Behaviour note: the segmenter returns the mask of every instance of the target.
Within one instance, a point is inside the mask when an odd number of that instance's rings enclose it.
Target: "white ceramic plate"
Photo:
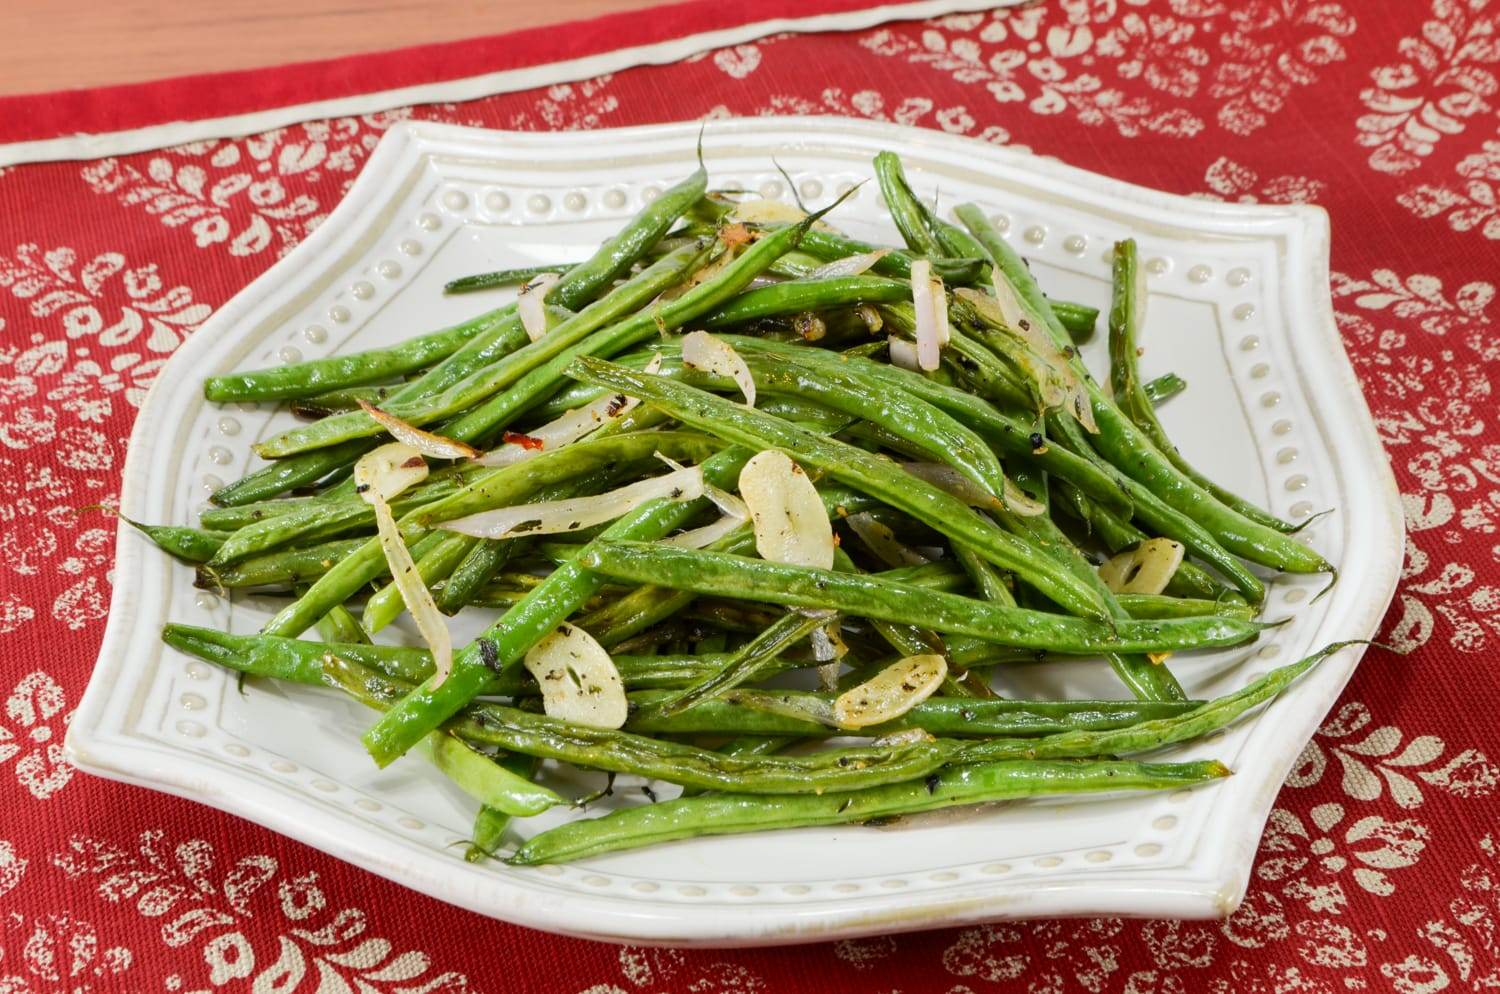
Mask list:
[[[1357,651],[1340,653],[1253,720],[1171,757],[1220,757],[1237,771],[1229,780],[1192,792],[1017,803],[878,829],[853,826],[689,841],[557,867],[469,866],[452,843],[468,836],[474,805],[412,758],[378,773],[356,740],[371,714],[327,691],[259,685],[239,695],[229,675],[162,647],[156,633],[167,619],[253,632],[273,606],[194,591],[189,572],[127,530],[120,537],[110,621],[96,671],[68,733],[68,753],[81,768],[218,806],[445,901],[536,928],[606,939],[678,944],[773,944],[1012,918],[1093,914],[1196,917],[1227,916],[1243,896],[1260,832],[1284,776],[1355,667]],[[791,172],[804,198],[819,205],[869,175],[874,152],[898,149],[919,192],[941,191],[943,208],[971,199],[997,217],[1054,295],[1100,304],[1107,302],[1110,242],[1130,234],[1139,240],[1151,288],[1146,374],[1176,370],[1191,386],[1162,415],[1189,458],[1217,479],[1292,519],[1333,507],[1305,536],[1342,569],[1342,582],[1313,604],[1324,577],[1275,579],[1266,614],[1295,619],[1251,647],[1173,660],[1191,694],[1213,697],[1333,640],[1372,635],[1393,592],[1403,543],[1397,492],[1333,322],[1328,291],[1328,223],[1318,208],[1234,205],[1163,195],[1018,152],[927,131],[835,118],[766,118],[712,123],[705,146],[714,183],[788,195],[771,157]],[[347,197],[310,238],[206,322],[163,370],[135,425],[123,487],[124,511],[136,519],[191,524],[208,491],[252,467],[249,445],[283,427],[288,417],[251,408],[215,409],[200,398],[202,376],[393,341],[468,315],[490,302],[441,295],[441,283],[459,273],[579,258],[665,185],[691,170],[697,123],[588,133],[510,134],[428,124],[401,124],[386,135]],[[1003,690],[1020,695],[1120,696],[1105,667],[1086,664],[1007,671]],[[872,183],[841,208],[835,220],[860,237],[895,238]],[[642,803],[639,783],[622,778],[613,803]],[[527,834],[575,815],[557,811],[519,826]]]

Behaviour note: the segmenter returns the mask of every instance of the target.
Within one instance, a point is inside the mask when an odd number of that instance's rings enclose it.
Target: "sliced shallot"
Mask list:
[[[758,554],[769,561],[826,569],[832,569],[835,548],[831,526],[816,488],[800,466],[779,450],[764,450],[750,459],[742,470],[739,479],[739,490],[751,513]]]
[[[890,337],[887,342],[891,365],[911,371],[921,371],[918,362],[918,351],[915,344],[902,338]]]
[[[548,716],[583,726],[604,729],[618,729],[624,725],[628,712],[628,704],[624,686],[614,662],[606,650],[585,630],[575,625],[564,623],[525,653],[524,665],[537,681],[542,693],[543,710]]]
[[[933,274],[929,260],[917,259],[911,265],[911,280],[915,320],[915,333],[918,368],[924,371],[937,370],[941,364],[941,350],[948,342],[950,337],[945,293],[941,279]]]
[[[754,407],[756,400],[756,387],[750,371],[744,360],[730,345],[704,331],[695,331],[683,336],[681,343],[681,353],[684,364],[715,376],[729,377],[738,385],[745,398],[746,406]]]
[[[862,728],[896,719],[933,694],[941,685],[947,673],[947,662],[940,654],[923,654],[905,657],[889,665],[867,681],[841,694],[834,702],[834,719],[843,728]]]
[[[545,305],[545,298],[552,285],[560,280],[560,273],[543,273],[521,287],[517,299],[517,311],[524,329],[530,340],[534,342],[545,336],[547,329]]]
[[[869,270],[891,251],[888,249],[880,249],[869,252],[853,255],[829,262],[809,272],[803,279],[811,280],[862,275]]]
[[[733,533],[750,520],[749,508],[740,498],[705,482],[704,494],[721,512],[721,517],[709,524],[668,537],[663,541],[668,544],[689,548],[703,548]]]
[[[601,494],[555,501],[526,504],[482,512],[442,523],[442,529],[482,538],[499,539],[570,532],[616,519],[650,500],[690,501],[703,496],[703,475],[700,467],[690,467],[641,481]]]
[[[550,452],[583,438],[610,421],[621,419],[640,404],[639,399],[620,394],[607,394],[587,404],[568,411],[556,419],[526,433],[527,442],[509,442],[479,456],[476,461],[480,465],[493,468],[507,466],[530,459],[544,452]],[[643,370],[648,373],[656,373],[661,367],[661,357],[655,355]]]
[[[991,509],[1003,507],[1019,515],[1030,517],[1045,513],[1046,508],[1017,487],[1007,476],[1004,481],[1004,492],[999,500],[987,490],[953,467],[946,464],[925,462],[904,463],[902,468],[911,475],[916,476],[960,499],[970,506],[981,509]]]
[[[845,519],[851,528],[871,551],[888,566],[895,568],[925,564],[931,561],[925,556],[900,542],[891,529],[867,512],[861,512],[849,516]]]
[[[363,399],[359,399],[360,406],[370,417],[378,423],[395,439],[418,450],[422,455],[439,459],[473,459],[481,454],[478,450],[464,442],[429,432],[381,410]]]
[[[427,477],[427,464],[415,447],[398,442],[383,446],[367,454],[356,463],[353,474],[357,490],[374,511],[380,544],[396,587],[432,654],[435,670],[432,687],[440,686],[452,670],[451,638],[444,619],[422,579],[388,503],[408,487]]]

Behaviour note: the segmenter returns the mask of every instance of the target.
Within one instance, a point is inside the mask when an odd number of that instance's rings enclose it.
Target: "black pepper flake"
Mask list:
[[[369,491],[371,488],[369,484],[360,484],[355,487],[356,494],[362,494]]]
[[[1029,437],[1029,442],[1033,450],[1042,449],[1045,445],[1045,437],[1039,432],[1033,432]]]
[[[480,657],[485,666],[498,672],[500,668],[499,663],[498,648],[495,642],[489,638],[481,638],[477,640]]]
[[[926,778],[924,782],[927,790],[930,795],[935,793],[940,783],[940,777],[936,774],[932,774]]]
[[[1018,320],[1018,325],[1021,331],[1029,331],[1031,327],[1029,320],[1023,319]]]
[[[519,523],[513,527],[512,532],[519,533],[533,531],[541,527],[542,523],[541,519],[529,519]]]

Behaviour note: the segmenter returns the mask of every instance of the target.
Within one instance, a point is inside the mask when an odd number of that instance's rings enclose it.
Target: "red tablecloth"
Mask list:
[[[352,991],[736,992],[851,991],[1205,992],[1463,991],[1500,989],[1500,821],[1495,660],[1500,649],[1500,362],[1495,296],[1500,228],[1500,3],[1483,0],[1053,0],[1022,9],[838,34],[772,38],[673,65],[464,103],[310,123],[261,135],[99,161],[16,166],[0,176],[0,811],[0,991]],[[230,817],[163,796],[74,773],[59,746],[100,639],[110,580],[112,526],[76,509],[113,495],[135,406],[161,362],[207,315],[303,237],[333,207],[386,126],[409,117],[513,128],[589,128],[660,120],[776,112],[857,114],[1016,144],[1164,190],[1237,200],[1316,201],[1332,212],[1338,317],[1404,492],[1410,530],[1406,576],[1382,634],[1411,655],[1373,651],[1276,802],[1246,903],[1226,923],[1052,921],[746,953],[649,951],[562,940],[457,912]]]

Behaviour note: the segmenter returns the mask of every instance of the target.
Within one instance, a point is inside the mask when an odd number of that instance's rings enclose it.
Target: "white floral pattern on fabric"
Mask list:
[[[327,215],[317,198],[288,188],[290,183],[318,183],[323,173],[352,176],[389,126],[410,117],[409,109],[313,122],[234,141],[213,140],[178,146],[151,157],[143,170],[113,157],[84,166],[80,175],[95,193],[115,196],[124,206],[140,208],[169,227],[188,226],[199,249],[224,245],[231,256],[251,256],[274,248],[276,256],[285,254]]]
[[[1111,126],[1126,138],[1146,133],[1189,139],[1203,131],[1207,122],[1183,104],[1202,93],[1219,102],[1215,120],[1224,130],[1244,136],[1259,131],[1282,109],[1295,88],[1314,85],[1322,68],[1348,57],[1343,41],[1354,33],[1357,22],[1342,4],[1325,0],[1258,0],[1235,4],[1212,0],[1172,0],[1171,12],[1133,9],[1148,6],[1135,0],[1103,3],[1070,2],[939,19],[915,41],[896,29],[877,30],[863,42],[874,52],[947,73],[960,84],[980,84],[1000,103],[1022,102],[1035,114],[1071,114],[1088,126]],[[1120,86],[1110,84],[1096,71],[1102,65],[1111,67]]]
[[[1370,75],[1373,85],[1359,94],[1369,112],[1357,119],[1358,143],[1373,150],[1367,159],[1372,169],[1399,175],[1417,169],[1445,137],[1463,133],[1475,117],[1482,120],[1495,109],[1491,101],[1500,87],[1493,67],[1500,62],[1500,9],[1488,0],[1431,0],[1430,17],[1420,25],[1420,32],[1402,38],[1397,49],[1402,61],[1375,68]]]
[[[275,857],[257,854],[240,857],[228,869],[219,867],[213,845],[201,839],[188,839],[172,845],[160,829],[143,833],[132,851],[96,837],[75,834],[51,862],[71,880],[90,883],[105,902],[133,905],[141,917],[160,922],[159,935],[165,946],[198,948],[207,967],[208,990],[248,979],[253,990],[294,991],[305,981],[320,994],[471,994],[467,977],[452,971],[435,971],[427,953],[398,950],[390,940],[370,933],[369,915],[362,909],[348,906],[334,911],[314,872],[286,875]],[[250,938],[250,925],[263,924]]]
[[[13,770],[16,779],[34,799],[46,800],[62,790],[72,778],[74,769],[63,754],[63,739],[66,726],[72,715],[68,709],[64,690],[49,674],[39,670],[22,677],[6,699],[0,719],[0,765],[13,760]]]
[[[1483,142],[1482,151],[1465,157],[1454,170],[1460,182],[1450,185],[1421,184],[1398,197],[1398,202],[1422,218],[1443,217],[1453,231],[1462,233],[1477,230],[1490,240],[1500,240],[1500,163],[1500,140]]]

